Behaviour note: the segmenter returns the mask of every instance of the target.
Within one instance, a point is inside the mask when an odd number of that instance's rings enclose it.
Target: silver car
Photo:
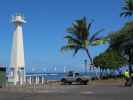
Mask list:
[[[70,84],[68,85],[74,84],[87,85],[89,81],[89,77],[87,76],[82,76],[78,73],[75,73],[71,71],[69,71],[67,75],[63,78],[61,80],[62,83],[65,84]]]

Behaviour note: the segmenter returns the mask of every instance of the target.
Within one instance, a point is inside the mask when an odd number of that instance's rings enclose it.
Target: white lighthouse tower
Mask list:
[[[24,53],[23,38],[23,34],[22,27],[23,23],[26,23],[25,19],[24,21],[24,16],[20,15],[22,14],[17,14],[16,16],[12,16],[12,24],[13,22],[15,26],[15,30],[13,34],[13,42],[11,54],[11,61],[10,65],[12,74],[11,77],[10,77],[14,85],[18,84],[22,84],[20,85],[24,84],[25,80],[25,68]]]

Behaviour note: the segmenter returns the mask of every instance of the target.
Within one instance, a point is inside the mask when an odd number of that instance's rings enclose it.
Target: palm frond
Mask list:
[[[87,31],[88,30],[89,31],[92,25],[92,23],[91,21],[88,25]]]
[[[61,49],[61,52],[71,50],[69,51],[74,51],[73,56],[75,56],[82,47],[74,45],[65,45],[67,46],[63,46]]]
[[[133,0],[125,0],[124,8],[123,6],[122,9],[122,14],[121,12],[120,17],[124,16],[125,17],[132,16],[133,14]]]
[[[127,9],[128,11],[128,7],[126,6],[125,6],[121,8],[123,9],[122,10],[126,11]]]
[[[84,40],[86,39],[87,41],[89,34],[89,30],[87,30],[91,27],[91,23],[87,24],[86,19],[84,16],[82,19],[76,20],[73,24],[72,22],[72,26],[67,29],[67,32],[73,34],[71,35],[77,39]]]
[[[75,48],[73,55],[74,56],[77,54],[80,49],[78,46],[77,48]]]
[[[104,31],[104,29],[102,29],[98,31],[93,34],[90,38],[90,42],[92,42],[94,40],[96,40],[94,39],[98,36],[97,35]]]
[[[76,39],[73,37],[69,35],[68,35],[63,38],[67,39],[69,45],[70,44],[82,45],[82,42],[80,40]]]
[[[69,45],[66,45],[61,48],[61,52],[70,50],[74,50],[78,47],[77,46],[72,44],[67,44]]]
[[[102,44],[106,44],[109,40],[110,39],[106,37],[98,40],[96,40],[91,42],[91,45],[94,46],[101,45]]]
[[[71,34],[74,38],[80,39],[81,37],[79,26],[74,23],[73,22],[72,26],[67,29],[67,32]]]
[[[120,15],[121,18],[123,16],[126,17],[133,15],[133,13],[129,11],[124,11],[126,12],[122,12]]]

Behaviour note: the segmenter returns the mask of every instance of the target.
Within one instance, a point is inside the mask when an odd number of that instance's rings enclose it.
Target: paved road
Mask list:
[[[55,86],[47,86],[43,89],[30,90],[22,90],[4,89],[5,90],[1,89],[0,92],[0,100],[133,100],[133,87],[128,87],[126,88],[122,86],[116,85],[95,85],[91,86],[87,85],[88,86],[74,85],[69,85],[71,86],[65,85],[59,85]]]

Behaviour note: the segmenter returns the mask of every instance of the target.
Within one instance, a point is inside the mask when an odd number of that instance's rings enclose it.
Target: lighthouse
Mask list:
[[[26,23],[24,16],[20,15],[22,14],[18,14],[14,16],[12,16],[12,23],[14,24],[15,28],[13,35],[13,41],[11,53],[11,58],[10,69],[11,67],[10,79],[14,85],[21,84],[21,85],[25,83],[25,66],[24,53],[23,38],[23,34],[22,27],[24,23]]]

